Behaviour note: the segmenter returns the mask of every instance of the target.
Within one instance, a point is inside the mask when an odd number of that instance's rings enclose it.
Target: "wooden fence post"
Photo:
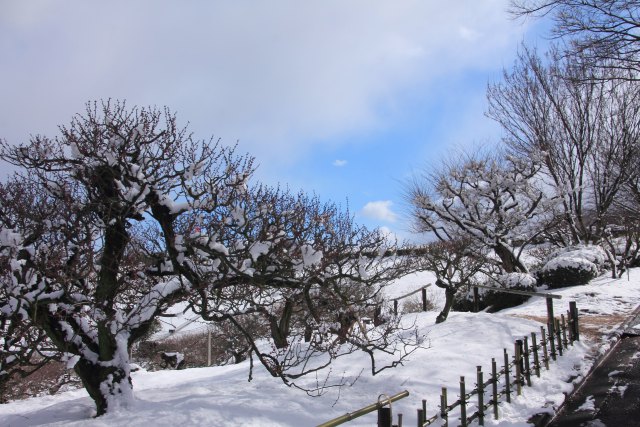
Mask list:
[[[521,365],[522,359],[522,340],[515,340],[514,351],[515,381],[516,385],[517,395],[520,396],[522,391],[522,363]]]
[[[393,300],[393,305],[394,315],[398,316],[398,300]]]
[[[547,313],[547,323],[553,325],[554,314],[553,307],[553,300],[551,297],[547,297],[546,299]],[[553,336],[552,330],[549,330],[549,335]]]
[[[543,352],[545,367],[548,371],[549,369],[549,357],[547,347],[547,339],[544,327],[542,326],[540,327],[541,331],[541,343],[543,347]]]
[[[423,288],[421,292],[422,294],[422,311],[425,312],[427,311],[427,295],[426,288]]]
[[[461,419],[460,417],[462,427],[467,427],[466,403],[465,377],[461,375],[460,380],[460,405]]]
[[[497,364],[495,358],[492,358],[492,383],[493,401],[492,399],[494,414],[494,419],[499,419],[498,406],[498,398],[499,400],[498,391],[498,385]]]
[[[566,350],[568,348],[567,331],[567,326],[565,320],[564,314],[561,314],[561,329],[562,331],[563,345]]]
[[[441,418],[444,422],[443,427],[448,427],[448,410],[447,395],[447,391],[446,387],[442,387],[441,400],[441,409],[440,414]]]
[[[378,418],[377,427],[392,427],[392,414],[391,407],[382,407],[378,409]]]
[[[539,348],[537,344],[537,340],[536,335],[533,331],[531,334],[532,342],[532,349],[534,357],[534,367],[535,373],[538,378],[540,377],[540,365],[539,354],[538,352]]]
[[[523,339],[524,343],[524,369],[525,377],[527,384],[527,386],[531,387],[532,383],[531,382],[531,377],[530,360],[529,355],[530,357],[530,351],[528,343],[528,338],[526,335]]]
[[[478,420],[480,426],[484,426],[484,382],[483,377],[482,366],[477,366],[477,378],[478,412]]]
[[[569,306],[570,304],[570,309],[572,321],[572,331],[574,339],[578,341],[580,340],[579,335],[579,330],[578,311],[577,306],[575,301],[570,301]]]
[[[550,353],[551,359],[555,361],[556,359],[556,355],[555,338],[553,321],[547,325],[548,337],[550,348]]]
[[[558,352],[559,356],[563,355],[562,339],[561,337],[560,324],[559,320],[556,319],[555,330],[557,342]]]
[[[505,390],[507,404],[511,402],[510,377],[509,358],[506,347],[504,350],[504,363],[505,385]]]

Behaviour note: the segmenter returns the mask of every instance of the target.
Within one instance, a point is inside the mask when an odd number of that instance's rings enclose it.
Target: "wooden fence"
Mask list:
[[[526,336],[514,342],[513,358],[509,356],[507,348],[503,349],[502,369],[498,370],[498,364],[494,357],[491,362],[491,371],[487,381],[481,366],[477,367],[475,388],[467,392],[467,385],[464,375],[460,379],[458,399],[450,404],[448,400],[448,389],[443,387],[440,398],[440,412],[429,417],[426,410],[426,400],[422,400],[422,407],[417,410],[417,427],[429,426],[441,419],[443,426],[448,427],[450,420],[460,421],[459,426],[466,427],[477,420],[479,425],[483,427],[485,418],[492,415],[495,420],[499,419],[499,404],[501,400],[510,402],[513,394],[521,395],[523,386],[532,386],[532,379],[540,376],[543,369],[548,370],[550,362],[554,361],[579,339],[579,323],[576,302],[571,302],[566,316],[562,314],[544,327],[540,327],[540,337],[533,331],[530,338]],[[378,427],[391,427],[391,423],[387,425]],[[469,414],[472,406],[476,409]],[[455,411],[460,416],[452,416]]]
[[[427,299],[426,288],[430,287],[432,284],[427,284],[413,291],[393,299],[393,311],[394,315],[398,315],[398,301],[418,293],[421,292],[422,304],[422,311],[428,311],[428,303]]]
[[[510,356],[507,349],[503,349],[502,368],[498,371],[498,363],[494,357],[491,362],[491,371],[486,381],[482,366],[477,366],[475,387],[468,392],[465,376],[460,377],[458,399],[449,404],[449,394],[446,386],[441,389],[439,412],[429,417],[427,413],[427,400],[422,400],[421,408],[417,409],[417,427],[430,426],[438,421],[442,427],[449,427],[450,421],[457,421],[452,426],[466,427],[476,421],[483,427],[485,418],[491,416],[499,420],[499,402],[504,401],[510,403],[513,394],[520,395],[524,386],[531,386],[534,378],[540,378],[542,370],[549,370],[550,363],[560,357],[576,341],[580,340],[578,311],[576,303],[571,301],[566,316],[562,313],[559,318],[553,316],[553,304],[547,304],[548,312],[551,316],[546,328],[541,325],[539,337],[536,331],[525,337],[514,342],[513,357]],[[335,426],[353,419],[356,413],[360,416],[378,409],[378,427],[403,427],[403,414],[398,414],[397,423],[393,425],[390,402],[401,395],[405,397],[409,392],[404,392],[389,399],[389,408],[380,402],[365,408],[368,412],[360,412],[350,413],[319,426]],[[547,302],[551,303],[550,297]]]

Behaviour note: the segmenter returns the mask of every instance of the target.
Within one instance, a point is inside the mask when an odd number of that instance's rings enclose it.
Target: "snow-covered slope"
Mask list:
[[[514,340],[539,329],[540,323],[525,316],[545,316],[545,300],[535,297],[525,305],[494,314],[452,313],[446,323],[434,325],[436,313],[432,312],[405,316],[405,322],[414,322],[427,337],[427,348],[418,350],[405,365],[372,377],[366,355],[352,355],[338,361],[332,368],[332,374],[358,380],[353,387],[329,390],[321,397],[311,397],[296,389],[287,387],[258,369],[252,382],[247,381],[248,363],[231,366],[156,372],[135,372],[133,378],[136,399],[132,407],[92,420],[93,404],[84,391],[80,390],[0,405],[0,425],[13,427],[41,425],[62,426],[188,426],[192,425],[225,426],[312,426],[374,402],[380,394],[392,395],[406,389],[411,396],[394,403],[394,413],[405,413],[405,425],[415,425],[415,415],[422,399],[427,399],[429,412],[433,414],[437,407],[441,386],[448,386],[453,399],[457,398],[457,385],[461,375],[467,376],[469,385],[475,383],[476,366],[481,365],[488,371],[492,357],[501,360],[503,348],[512,349]],[[487,420],[487,425],[524,426],[529,415],[559,404],[572,386],[564,381],[569,377],[584,374],[588,368],[588,354],[597,345],[584,340],[575,346],[547,372],[509,406],[501,405],[501,421]],[[636,269],[627,277],[616,280],[601,278],[586,286],[556,290],[564,299],[555,301],[556,312],[565,311],[571,299],[577,300],[578,308],[592,316],[627,313],[640,304],[640,269]],[[396,296],[424,285],[429,279],[423,274],[398,284]],[[351,422],[346,426],[369,426],[375,424],[375,413]]]

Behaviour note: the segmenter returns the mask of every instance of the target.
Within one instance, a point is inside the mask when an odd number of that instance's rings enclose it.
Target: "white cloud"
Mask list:
[[[130,104],[167,105],[177,112],[182,123],[190,121],[197,137],[219,136],[230,143],[240,139],[240,149],[256,155],[261,162],[273,165],[296,161],[299,155],[328,138],[385,127],[385,108],[393,105],[402,94],[426,86],[434,79],[465,70],[500,66],[505,51],[511,52],[525,30],[504,13],[505,0],[467,1],[446,3],[411,0],[400,2],[341,1],[303,2],[288,0],[231,2],[202,0],[184,4],[166,0],[115,1],[103,2],[36,0],[32,2],[15,2],[0,15],[0,65],[5,83],[0,111],[1,136],[12,142],[26,139],[30,133],[56,133],[58,124],[66,124],[74,114],[82,111],[86,100],[109,97],[129,99]]]
[[[369,202],[362,208],[361,213],[362,215],[371,219],[381,220],[389,222],[394,222],[398,219],[398,215],[390,209],[393,204],[393,202],[389,200],[384,201],[375,201]]]
[[[347,160],[343,160],[338,159],[333,162],[333,166],[340,167],[346,166],[348,162]]]

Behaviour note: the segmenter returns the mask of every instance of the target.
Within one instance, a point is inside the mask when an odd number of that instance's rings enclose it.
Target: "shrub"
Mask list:
[[[415,313],[423,311],[423,303],[421,295],[417,295],[405,299],[402,306],[402,313]],[[432,311],[436,308],[434,303],[428,294],[427,301],[427,311]]]
[[[28,377],[23,377],[16,375],[9,379],[0,396],[0,403],[9,402],[7,401],[55,394],[60,391],[65,391],[79,388],[81,384],[80,380],[73,371],[67,368],[64,362],[52,360],[45,365],[32,373]]]
[[[598,276],[599,270],[597,265],[589,260],[581,257],[565,255],[552,259],[538,272],[538,277],[540,282],[547,285],[551,288],[559,288],[569,286],[584,285],[594,278]]]
[[[590,245],[577,245],[564,248],[558,249],[549,254],[546,260],[546,263],[558,258],[580,258],[588,261],[594,264],[599,270],[604,268],[607,260],[607,254],[600,246]]]
[[[498,311],[503,309],[520,305],[527,301],[531,297],[524,295],[513,294],[502,292],[497,292],[486,289],[483,298],[484,303],[487,307],[491,307],[489,311],[492,312]],[[531,275],[523,273],[507,273],[498,277],[493,285],[505,289],[509,289],[525,291],[535,291],[536,279]]]
[[[520,305],[530,298],[525,295],[520,295],[494,291],[483,288],[478,288],[479,299],[478,310],[484,310],[488,308],[488,312],[495,312],[503,309]],[[533,276],[523,273],[506,273],[493,280],[491,286],[498,288],[531,291],[535,291],[536,280]],[[456,311],[473,311],[474,307],[473,287],[469,287],[468,290],[457,293],[453,308]]]

